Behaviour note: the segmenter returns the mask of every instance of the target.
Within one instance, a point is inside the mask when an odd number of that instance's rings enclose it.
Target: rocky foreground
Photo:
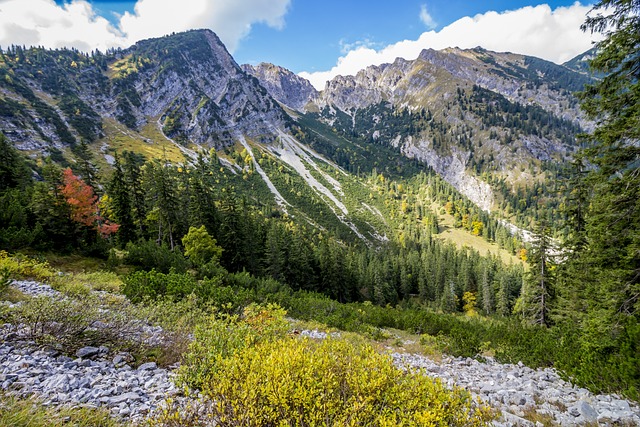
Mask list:
[[[158,368],[153,362],[132,367],[130,356],[126,353],[112,354],[107,347],[86,347],[79,350],[72,358],[53,350],[44,350],[23,338],[20,325],[4,325],[0,330],[0,387],[3,391],[22,396],[36,396],[46,405],[84,405],[108,408],[113,415],[126,420],[140,421],[161,407],[166,398],[179,396],[180,391],[173,383],[171,370]],[[565,381],[552,369],[532,369],[522,365],[501,364],[491,360],[483,362],[467,358],[446,357],[437,362],[421,355],[402,353],[390,354],[398,366],[409,369],[420,369],[426,374],[440,379],[449,386],[457,385],[467,389],[501,412],[503,416],[493,424],[499,426],[536,426],[535,422],[522,418],[535,412],[560,425],[613,425],[640,426],[640,409],[637,404],[613,395],[595,395],[584,389],[576,387]],[[13,284],[23,292],[33,295],[59,296],[56,291],[44,284],[22,281]],[[317,339],[326,338],[326,333],[304,330],[303,334]]]

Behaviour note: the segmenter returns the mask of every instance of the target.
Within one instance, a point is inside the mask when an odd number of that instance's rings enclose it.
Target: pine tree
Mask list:
[[[62,183],[62,169],[47,158],[42,170],[43,181],[35,183],[30,208],[34,213],[36,217],[36,228],[41,228],[47,237],[46,241],[38,242],[39,245],[46,246],[51,245],[56,248],[63,249],[69,249],[77,244],[76,228],[71,220],[70,207],[66,202],[60,190]]]
[[[481,285],[482,306],[484,313],[488,315],[492,313],[494,309],[494,294],[492,285],[493,281],[490,273],[490,269],[489,265],[485,265],[482,272]]]
[[[562,288],[559,318],[572,321],[584,334],[584,339],[592,349],[600,348],[600,358],[613,353],[616,347],[633,352],[639,340],[633,337],[640,321],[640,107],[640,0],[602,0],[596,4],[583,26],[583,30],[605,34],[604,40],[598,43],[596,56],[591,62],[592,70],[603,76],[579,94],[583,109],[596,124],[594,131],[584,137],[585,148],[579,153],[584,163],[573,168],[579,170],[581,177],[570,182],[573,198],[568,199],[570,227],[566,256],[561,272]],[[640,371],[636,369],[634,376],[640,379]]]
[[[285,272],[287,261],[287,238],[284,234],[281,225],[276,222],[272,222],[267,232],[266,240],[265,269],[269,276],[276,280],[284,282],[285,280]]]
[[[93,188],[97,188],[98,176],[98,169],[95,164],[94,157],[90,150],[89,146],[84,140],[80,144],[72,145],[72,151],[76,159],[76,163],[75,170],[86,184]]]
[[[20,187],[24,188],[28,182],[29,170],[21,155],[5,136],[4,134],[0,132],[0,192],[7,189]]]
[[[586,88],[581,95],[582,107],[591,118],[596,120],[597,126],[587,138],[589,145],[584,151],[586,160],[596,166],[587,175],[587,182],[593,190],[592,202],[585,221],[585,228],[589,243],[586,254],[592,268],[590,276],[599,282],[597,286],[606,289],[604,301],[599,301],[597,306],[610,312],[612,316],[638,314],[640,307],[640,35],[640,0],[602,0],[594,6],[594,10],[600,12],[584,21],[583,30],[604,33],[605,39],[597,44],[597,54],[590,64],[593,70],[605,74],[602,79]]]
[[[533,239],[531,253],[529,257],[530,270],[525,279],[524,286],[521,296],[522,311],[524,319],[530,323],[545,326],[549,326],[550,322],[549,314],[551,309],[554,293],[553,276],[552,272],[553,266],[553,251],[552,242],[549,229],[544,222],[535,228]]]
[[[158,229],[157,243],[159,244],[167,239],[172,252],[178,242],[178,235],[177,231],[179,220],[180,208],[178,198],[177,186],[170,167],[155,160],[154,162],[148,163],[144,180],[147,186],[147,197],[152,208],[151,216],[155,219]]]
[[[120,224],[117,234],[117,239],[121,246],[124,246],[127,242],[134,241],[136,237],[136,229],[132,214],[130,195],[131,191],[126,182],[124,172],[120,163],[119,156],[115,154],[114,171],[108,186],[108,193],[110,196],[115,221]]]
[[[132,217],[137,230],[138,237],[146,238],[147,222],[146,187],[143,182],[143,174],[142,167],[145,163],[144,157],[129,151],[123,151],[123,162],[122,166],[127,187],[130,191],[129,195],[131,199]]]

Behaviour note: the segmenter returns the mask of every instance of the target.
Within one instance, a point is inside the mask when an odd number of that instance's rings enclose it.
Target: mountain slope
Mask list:
[[[587,78],[569,70],[534,58],[477,50],[424,51],[415,61],[399,59],[392,64],[370,67],[353,76],[335,78],[319,93],[307,81],[282,68],[266,64],[239,67],[214,33],[204,29],[139,42],[128,49],[85,55],[76,51],[12,48],[0,55],[0,127],[18,147],[37,155],[43,152],[73,162],[72,153],[81,141],[89,143],[102,163],[113,163],[115,152],[128,150],[181,163],[183,154],[193,160],[201,147],[216,147],[222,167],[251,183],[246,192],[261,190],[261,197],[270,197],[280,210],[324,230],[332,230],[341,240],[361,240],[374,245],[396,234],[398,209],[405,218],[412,196],[381,186],[375,180],[409,180],[430,168],[487,212],[505,201],[504,195],[544,179],[544,161],[561,160],[572,151],[573,137],[583,122],[568,91]],[[422,200],[419,210],[446,202],[432,197]],[[524,194],[525,204],[515,202],[522,210],[539,198]],[[451,223],[462,224],[460,217]]]
[[[285,113],[257,81],[243,72],[214,33],[207,30],[198,30],[140,42],[128,49],[89,55],[67,50],[53,52],[35,48],[29,49],[16,48],[2,55],[0,62],[0,88],[3,97],[0,103],[0,127],[22,148],[64,147],[82,141],[91,142],[104,136],[102,118],[112,117],[133,130],[139,130],[148,123],[157,122],[165,135],[183,144],[194,143],[220,147],[234,141],[236,133],[260,135],[283,125],[288,119]]]
[[[416,60],[397,59],[394,63],[368,67],[353,76],[339,76],[328,82],[322,92],[311,96],[305,109],[311,117],[323,121],[345,136],[359,141],[390,146],[405,156],[423,161],[486,211],[496,208],[498,203],[508,197],[500,188],[528,186],[533,182],[542,182],[547,163],[566,159],[575,147],[575,135],[588,125],[571,93],[581,88],[590,78],[567,68],[536,58],[506,53],[496,53],[477,48],[472,50],[446,49],[442,51],[424,50]]]

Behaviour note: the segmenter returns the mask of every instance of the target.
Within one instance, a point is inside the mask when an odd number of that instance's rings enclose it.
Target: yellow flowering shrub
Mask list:
[[[267,308],[255,306],[240,317],[226,317],[214,319],[197,332],[190,353],[182,367],[181,375],[187,384],[200,386],[201,398],[197,403],[168,405],[166,412],[149,423],[155,426],[184,425],[248,426],[479,426],[488,425],[493,416],[489,408],[473,400],[469,393],[461,389],[447,389],[439,381],[422,374],[406,372],[394,366],[390,357],[381,354],[365,342],[333,338],[320,341],[283,334],[282,322],[284,318],[284,311],[275,307],[275,315]]]
[[[178,383],[189,388],[202,389],[205,384],[217,370],[221,362],[244,349],[263,341],[272,340],[286,335],[289,325],[285,318],[286,311],[276,305],[270,304],[266,306],[252,304],[245,308],[241,316],[222,313],[212,315],[205,321],[197,325],[194,332],[194,338],[183,358],[183,362],[178,372]]]
[[[212,403],[207,415],[209,421],[221,426],[282,426],[485,426],[490,418],[488,409],[473,402],[469,394],[461,390],[448,390],[438,381],[421,374],[406,373],[395,367],[389,357],[379,354],[369,345],[355,345],[343,340],[329,339],[319,342],[307,339],[287,338],[263,343],[247,349],[223,361],[219,370],[204,387],[204,394]]]

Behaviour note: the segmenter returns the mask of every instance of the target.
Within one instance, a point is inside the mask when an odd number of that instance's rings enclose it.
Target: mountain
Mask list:
[[[113,119],[134,131],[142,129],[147,124],[157,122],[165,136],[183,144],[192,143],[220,147],[234,141],[237,134],[260,135],[283,125],[289,118],[258,82],[243,72],[214,33],[206,30],[181,33],[157,39],[144,40],[125,50],[85,55],[73,50],[48,51],[36,48],[26,50],[16,46],[3,54],[0,64],[0,84],[3,94],[0,104],[0,127],[19,147],[27,149],[60,148],[82,141],[91,142],[105,136],[104,120]]]
[[[262,63],[256,66],[246,64],[242,65],[242,69],[246,72],[256,77],[269,93],[273,97],[280,103],[289,107],[294,110],[301,111],[318,93],[309,81],[280,66],[266,63]]]
[[[563,64],[566,67],[574,71],[587,74],[589,73],[589,61],[594,58],[596,54],[597,48],[594,47],[585,52],[581,53]]]
[[[590,126],[579,109],[573,93],[589,82],[589,77],[565,67],[536,58],[508,53],[495,53],[479,48],[465,50],[457,49],[425,50],[414,60],[397,59],[393,63],[367,67],[353,76],[338,76],[326,83],[324,90],[316,94],[310,93],[307,103],[297,100],[294,110],[304,103],[308,115],[329,125],[345,136],[361,141],[391,146],[403,155],[424,162],[485,210],[493,210],[506,194],[495,195],[496,187],[524,186],[543,179],[545,164],[565,160],[575,148],[575,134]],[[270,92],[270,83],[260,80]],[[290,86],[282,82],[279,87]]]
[[[590,80],[587,76],[537,58],[475,49],[424,50],[416,60],[397,59],[394,63],[368,67],[354,76],[339,76],[327,83],[323,91],[316,91],[309,82],[283,68],[269,64],[239,67],[215,34],[207,30],[196,30],[139,42],[128,49],[84,54],[74,50],[49,50],[14,46],[0,54],[0,128],[17,147],[37,156],[43,152],[64,163],[74,163],[79,143],[88,143],[100,164],[113,163],[115,153],[128,150],[150,157],[164,157],[175,162],[194,159],[201,148],[216,148],[221,166],[246,179],[249,194],[260,186],[262,204],[270,197],[279,210],[326,230],[334,230],[341,238],[380,242],[394,232],[394,210],[380,204],[393,202],[373,195],[382,190],[376,180],[407,179],[431,169],[485,211],[499,210],[509,219],[526,225],[529,218],[555,211],[554,200],[542,200],[546,176],[575,149],[575,135],[587,125],[571,93]]]

